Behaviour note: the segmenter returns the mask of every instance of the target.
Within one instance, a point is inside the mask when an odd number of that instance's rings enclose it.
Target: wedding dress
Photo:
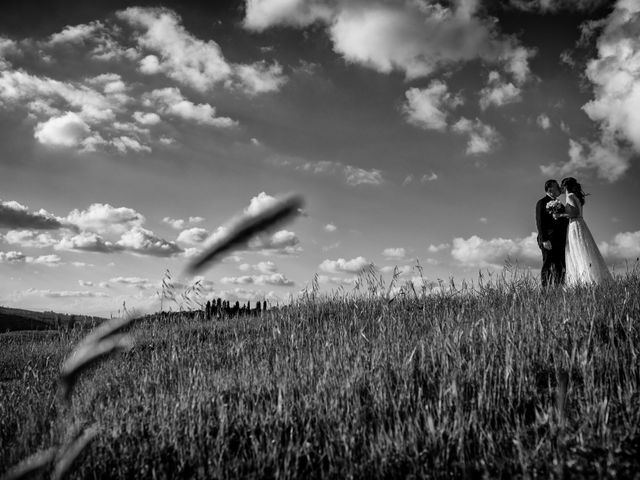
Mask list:
[[[582,216],[582,206],[578,198],[570,192],[567,196],[567,212],[569,216],[569,223],[567,233],[567,240],[565,253],[566,269],[565,283],[572,286],[580,284],[600,284],[612,279],[611,274],[608,269],[595,241],[587,225]]]

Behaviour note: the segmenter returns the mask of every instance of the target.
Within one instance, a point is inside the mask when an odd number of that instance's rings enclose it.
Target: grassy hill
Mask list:
[[[74,451],[66,442],[79,438],[78,454],[66,479],[156,478],[160,479],[265,478],[637,478],[640,467],[640,366],[637,349],[640,344],[640,274],[633,273],[607,286],[542,290],[532,280],[449,289],[433,296],[407,293],[388,298],[372,285],[369,292],[321,297],[313,292],[285,309],[270,310],[261,316],[207,321],[180,313],[140,318],[113,337],[100,341],[103,347],[125,335],[134,338],[136,345],[98,363],[90,362],[73,380],[69,405],[62,405],[58,381],[63,361],[88,332],[79,328],[60,330],[58,335],[1,335],[0,340],[0,441],[0,472],[38,452]],[[43,470],[49,472],[67,460],[52,457]]]
[[[0,306],[0,333],[12,331],[33,330],[49,330],[61,328],[71,328],[78,322],[86,323],[87,322],[100,322],[104,320],[103,318],[78,315],[63,314],[50,311],[45,312],[41,312],[4,307]]]

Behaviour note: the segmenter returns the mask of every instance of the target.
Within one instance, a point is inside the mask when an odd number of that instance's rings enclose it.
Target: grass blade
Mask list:
[[[232,227],[228,235],[218,241],[206,250],[185,268],[188,275],[194,275],[227,252],[240,246],[245,244],[254,236],[277,224],[291,219],[298,214],[304,203],[302,196],[293,195],[278,202],[257,215],[244,215],[236,225]]]

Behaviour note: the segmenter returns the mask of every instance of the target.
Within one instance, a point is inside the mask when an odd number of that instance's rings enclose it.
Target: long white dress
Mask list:
[[[570,286],[582,284],[599,284],[611,280],[612,276],[608,269],[595,241],[582,215],[583,208],[578,198],[574,194],[568,193],[566,207],[570,215],[565,253],[566,268],[565,283]]]

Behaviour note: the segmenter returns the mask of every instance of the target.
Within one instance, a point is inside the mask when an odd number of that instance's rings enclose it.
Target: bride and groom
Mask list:
[[[537,240],[542,253],[543,261],[541,277],[543,287],[564,284],[572,285],[602,283],[612,278],[594,239],[582,216],[586,195],[575,178],[569,177],[562,180],[561,185],[555,180],[547,180],[544,186],[546,195],[536,203],[536,221],[538,233]],[[559,196],[565,194],[565,203],[561,202]]]

